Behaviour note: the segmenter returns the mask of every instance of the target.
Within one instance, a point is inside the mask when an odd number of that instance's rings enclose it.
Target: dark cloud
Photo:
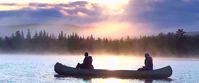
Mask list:
[[[13,3],[0,3],[0,5],[5,6],[17,6],[19,4]]]
[[[67,4],[55,4],[37,3],[31,3],[27,5],[29,6],[24,6],[23,8],[18,10],[14,10],[0,11],[0,20],[1,24],[0,25],[5,25],[19,24],[25,24],[38,23],[43,24],[41,23],[46,23],[50,22],[51,23],[56,22],[60,22],[70,24],[80,24],[96,22],[97,21],[101,19],[98,17],[100,14],[100,8],[94,6],[96,5],[92,4],[87,3],[89,2],[83,1],[78,1],[76,2],[71,2]],[[93,8],[95,9],[89,9],[86,7],[89,4]],[[80,16],[79,13],[85,14],[86,16],[84,17]],[[3,4],[6,5],[20,5],[18,4]],[[2,5],[1,3],[0,5]],[[35,8],[37,9],[34,9]]]
[[[76,5],[83,7],[87,6],[85,5],[89,3],[86,1],[77,1],[75,2],[71,2],[67,5],[74,6],[78,6]]]
[[[77,1],[75,2],[70,2],[66,4],[55,4],[41,3],[29,3],[28,6],[33,7],[49,7],[49,6],[61,8],[59,7],[70,7],[68,8],[73,7],[84,7],[89,3],[86,1]]]
[[[199,30],[199,29],[196,28],[199,27],[199,8],[198,3],[199,5],[199,0],[158,0],[147,0],[149,1],[143,0],[134,0],[130,1],[129,5],[126,11],[127,12],[126,19],[131,20],[129,21],[145,23],[154,25],[154,27],[158,28],[162,29],[161,28],[186,27],[185,29],[190,30],[190,29]],[[129,17],[133,17],[131,18],[129,19]]]
[[[0,25],[9,25],[24,24],[38,23],[42,23],[40,24],[44,23],[49,22],[47,21],[52,20],[58,18],[62,18],[63,16],[58,10],[54,9],[45,9],[35,10],[31,10],[23,9],[25,10],[20,10],[4,11],[0,11],[0,19],[1,17],[0,21],[1,23]]]
[[[28,5],[32,7],[32,6],[35,7],[46,7],[50,5],[51,4],[43,3],[29,3]]]

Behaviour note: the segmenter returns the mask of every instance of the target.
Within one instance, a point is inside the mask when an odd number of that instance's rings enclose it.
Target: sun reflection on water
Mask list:
[[[135,70],[141,66],[143,65],[143,60],[145,59],[138,57],[122,56],[112,57],[114,56],[93,56],[94,61],[93,62],[93,66],[94,64],[95,68],[100,69],[117,70],[133,70],[131,69]]]
[[[125,80],[114,78],[108,78],[106,79],[92,79],[91,82],[94,83],[130,83],[130,81],[129,80]]]

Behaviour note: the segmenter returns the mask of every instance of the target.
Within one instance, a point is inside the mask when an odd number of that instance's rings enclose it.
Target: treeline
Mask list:
[[[36,52],[40,53],[40,52],[61,53],[81,53],[86,51],[96,53],[109,53],[120,54],[118,53],[127,54],[142,54],[146,52],[148,52],[154,54],[179,54],[177,55],[184,54],[182,55],[189,54],[198,54],[199,52],[199,35],[192,36],[188,36],[184,34],[187,32],[184,32],[181,28],[174,33],[171,32],[167,33],[160,33],[159,35],[151,36],[145,36],[138,38],[132,38],[128,37],[119,39],[99,38],[94,38],[92,35],[87,37],[83,37],[78,35],[79,34],[74,33],[67,35],[65,33],[61,32],[56,36],[45,31],[36,32],[32,36],[30,30],[24,35],[23,31],[17,31],[10,36],[2,37],[0,39],[0,51],[3,52],[32,52],[32,53]]]

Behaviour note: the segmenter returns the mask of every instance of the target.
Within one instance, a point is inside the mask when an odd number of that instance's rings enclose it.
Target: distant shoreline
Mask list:
[[[24,35],[23,31],[18,31],[12,34],[12,36],[6,37],[0,37],[0,53],[25,53],[30,54],[28,53],[37,54],[83,54],[84,52],[88,52],[92,54],[108,54],[121,55],[119,54],[130,55],[134,54],[137,55],[142,55],[146,53],[149,53],[155,56],[168,57],[172,56],[177,57],[199,57],[199,35],[192,36],[188,36],[184,34],[187,33],[182,29],[178,29],[175,34],[171,32],[167,33],[160,33],[159,35],[153,36],[145,36],[138,38],[131,38],[127,36],[126,38],[117,39],[103,38],[96,38],[92,36],[93,35],[87,37],[83,37],[75,33],[74,33],[67,35],[61,31],[57,37],[52,34],[50,34],[44,30],[45,31],[36,32],[32,37],[32,35],[29,30],[28,30],[26,35]]]
[[[76,56],[77,55],[82,55],[83,57],[84,52],[78,53],[61,52],[57,53],[59,52],[57,52],[0,52],[0,56],[1,54],[6,55],[11,55],[9,54],[14,55],[16,55],[17,56],[21,54],[22,55],[35,55],[42,56],[40,55],[44,56],[42,55],[46,56],[51,55],[56,55],[54,56],[58,55],[62,55],[65,56],[72,55]],[[199,54],[184,54],[186,55],[178,54],[150,54],[154,57],[167,58],[199,58]],[[90,52],[89,54],[93,56],[104,56],[108,55],[109,57],[109,55],[114,56],[128,56],[143,57],[144,55],[144,53],[138,53],[140,54],[136,53],[138,54],[134,53],[135,54],[131,53],[133,54],[121,53],[94,53]]]

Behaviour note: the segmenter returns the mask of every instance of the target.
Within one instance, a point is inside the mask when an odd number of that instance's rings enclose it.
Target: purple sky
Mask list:
[[[179,28],[185,29],[183,30],[188,31],[199,31],[199,0],[130,0],[122,6],[118,4],[107,6],[103,6],[97,3],[93,3],[88,1],[77,1],[66,3],[58,3],[54,4],[46,3],[38,3],[40,2],[34,3],[23,4],[17,3],[1,3],[0,6],[1,7],[0,12],[0,35],[4,35],[9,32],[12,32],[18,29],[24,30],[29,28],[35,30],[43,29],[53,32],[53,31],[58,32],[61,30],[65,30],[65,32],[69,33],[76,32],[85,35],[93,34],[97,36],[105,36],[109,37],[115,36],[120,37],[128,35],[133,36],[143,35],[154,34],[161,32],[169,31],[173,32]],[[34,24],[36,26],[28,26],[25,28],[24,26],[20,28],[20,25],[27,25]],[[9,9],[1,9],[7,7]],[[41,24],[44,28],[41,28]],[[68,26],[72,24],[74,26]],[[17,28],[14,26],[18,26]]]

